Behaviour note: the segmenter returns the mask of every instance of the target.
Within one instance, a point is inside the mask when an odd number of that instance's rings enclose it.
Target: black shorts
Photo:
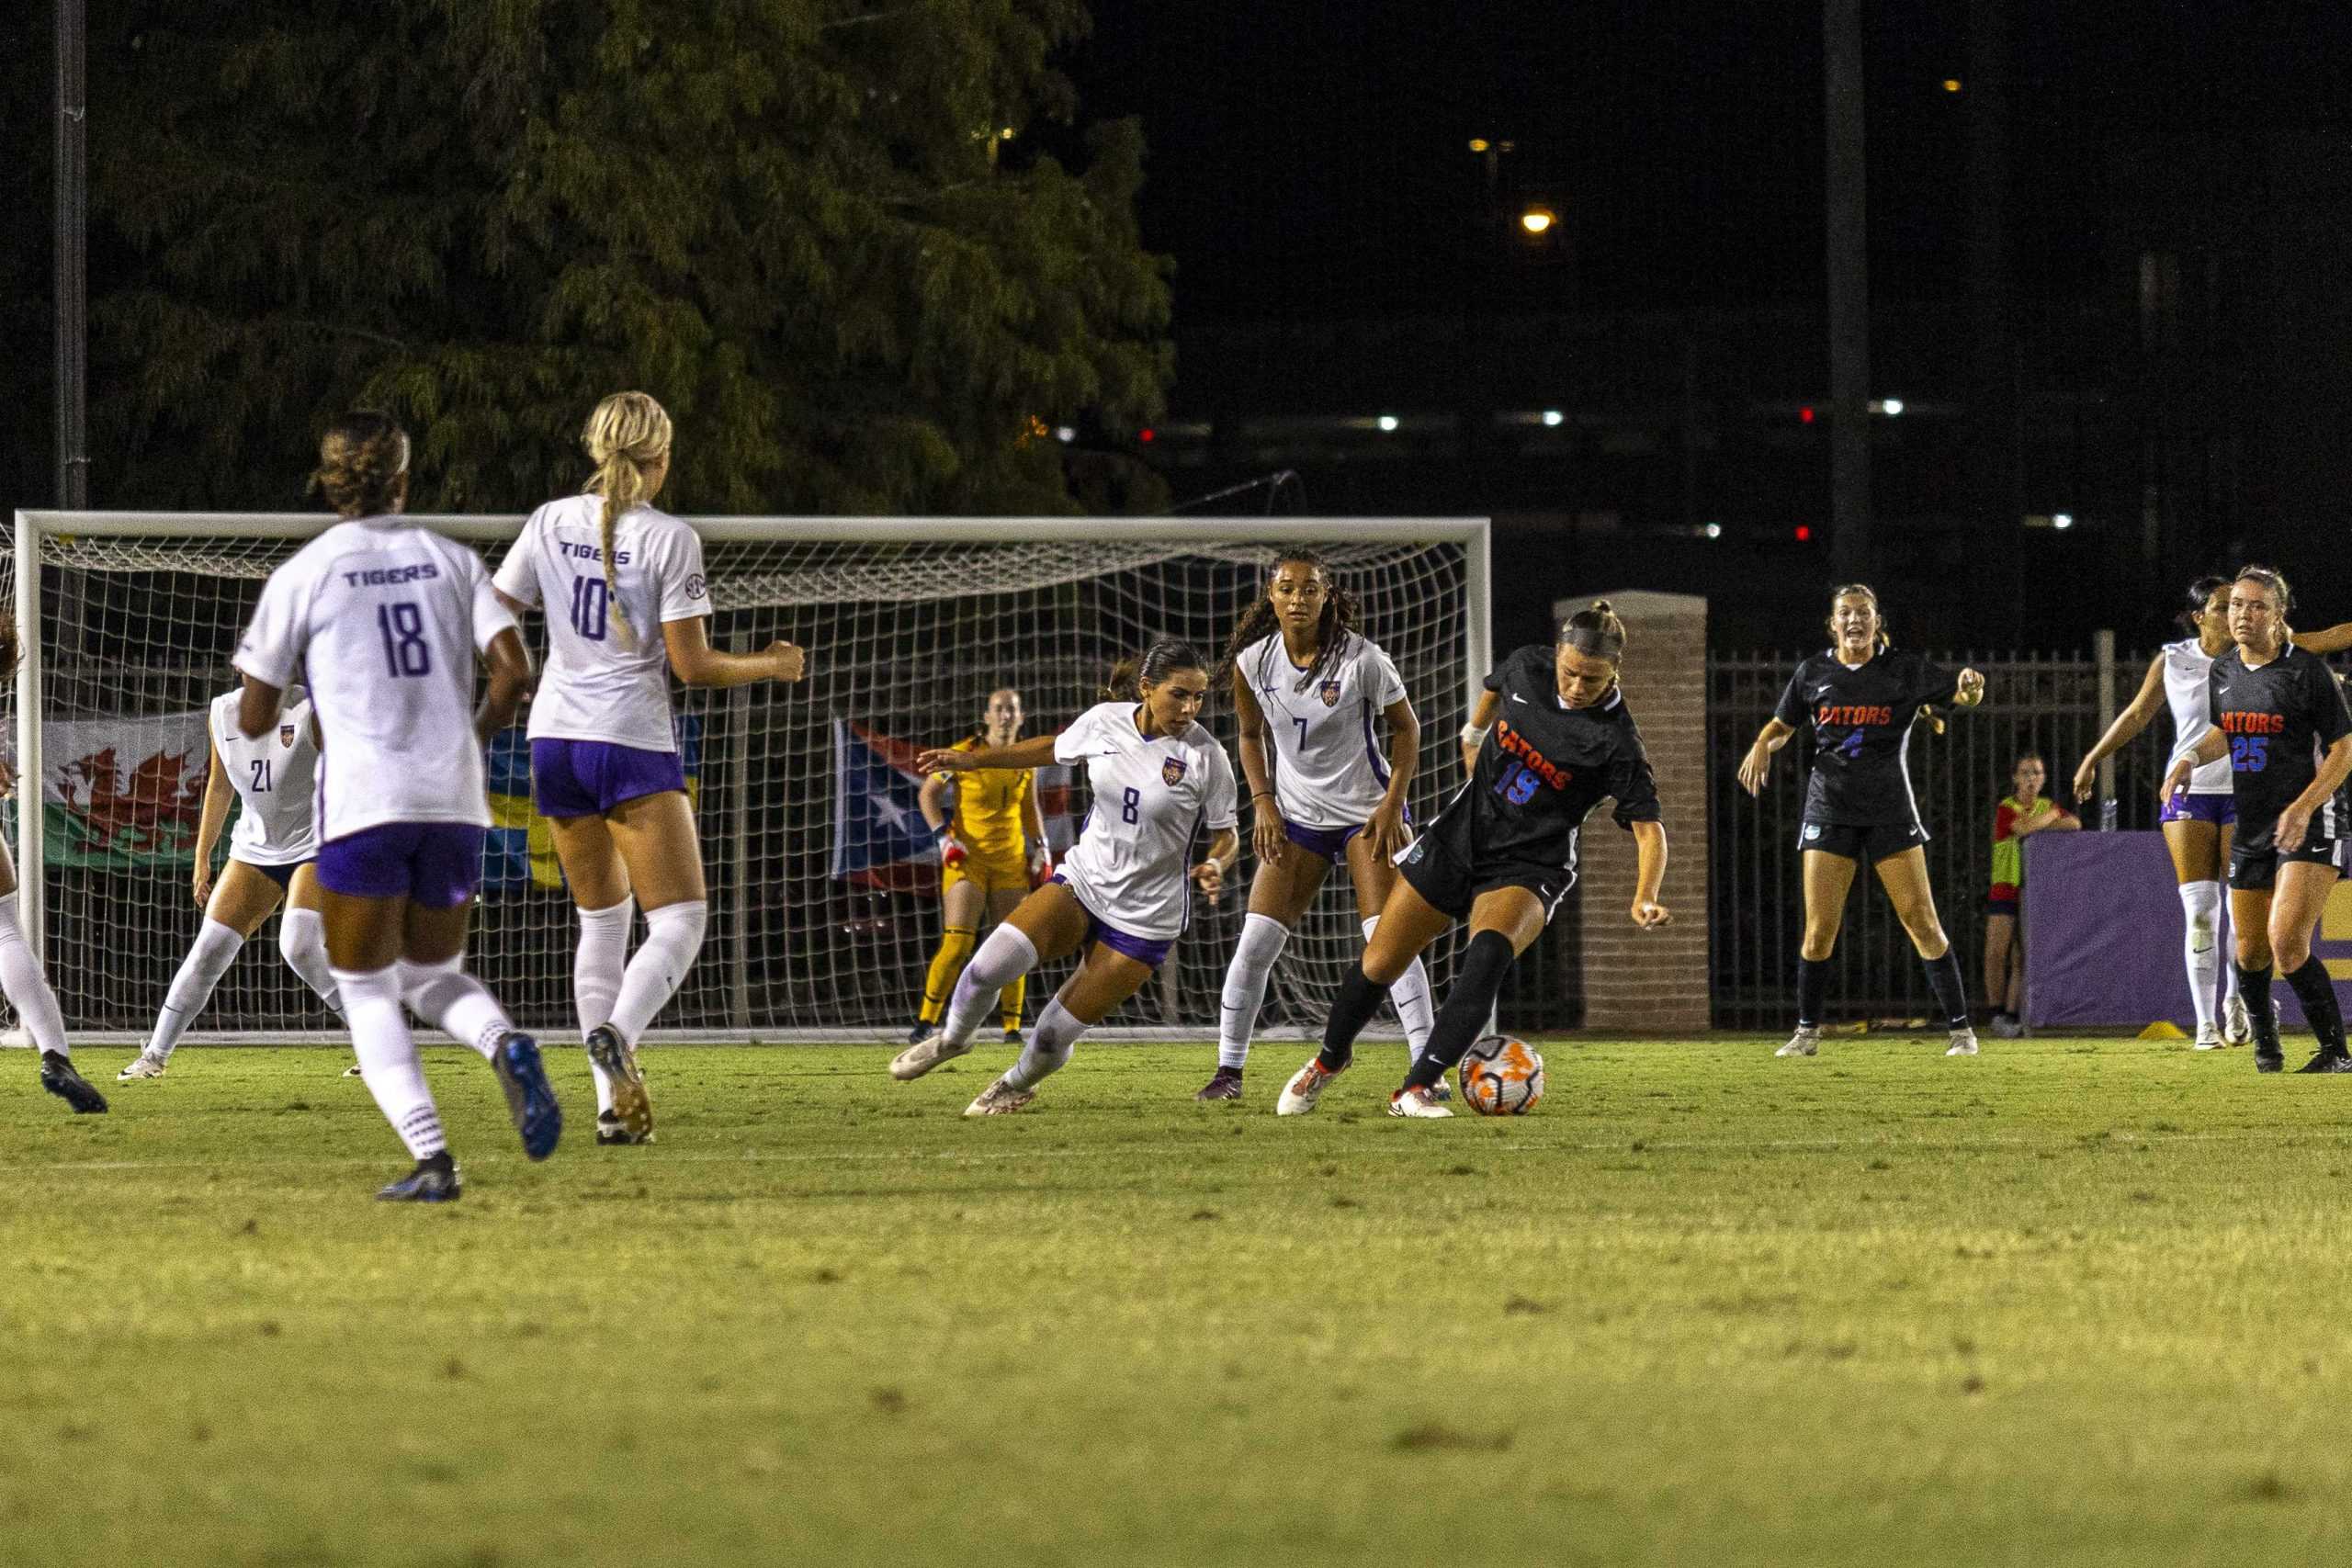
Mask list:
[[[1510,861],[1465,862],[1433,833],[1418,840],[1398,863],[1402,877],[1431,907],[1455,919],[1466,919],[1477,897],[1502,887],[1525,887],[1541,899],[1547,922],[1576,879],[1572,868]]]
[[[1805,822],[1800,829],[1800,851],[1818,851],[1862,863],[1875,864],[1879,861],[1928,843],[1929,836],[1919,824],[1861,826],[1829,823]]]
[[[2284,853],[2269,847],[2251,849],[2242,844],[2233,845],[2227,886],[2237,890],[2264,891],[2273,888],[2278,865],[2285,863],[2340,864],[2338,858],[2339,841],[2307,833],[2302,848]]]

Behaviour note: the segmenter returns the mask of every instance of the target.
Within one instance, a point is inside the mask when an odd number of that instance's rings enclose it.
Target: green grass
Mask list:
[[[469,1182],[462,1203],[431,1210],[368,1201],[407,1162],[337,1052],[185,1050],[161,1083],[107,1086],[114,1114],[76,1119],[35,1089],[24,1056],[0,1056],[0,1562],[35,1563],[1025,1562],[2248,1563],[2343,1560],[2352,1284],[2352,1081],[2254,1075],[2248,1055],[2111,1041],[1989,1042],[1979,1061],[1947,1061],[1927,1043],[1872,1037],[1784,1063],[1763,1043],[1551,1044],[1551,1098],[1530,1118],[1413,1124],[1379,1113],[1400,1053],[1374,1047],[1311,1119],[1277,1121],[1271,1103],[1301,1047],[1264,1047],[1240,1107],[1194,1105],[1204,1048],[1087,1046],[1026,1114],[968,1123],[956,1114],[1005,1054],[897,1087],[876,1049],[672,1050],[650,1055],[662,1142],[642,1150],[594,1147],[578,1053],[551,1055],[575,1125],[553,1161],[522,1161],[488,1070],[469,1054],[435,1052],[431,1071]],[[130,1053],[87,1048],[85,1070],[109,1077]]]

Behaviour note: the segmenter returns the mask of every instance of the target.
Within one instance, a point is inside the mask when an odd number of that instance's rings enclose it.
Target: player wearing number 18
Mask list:
[[[496,592],[514,612],[545,606],[549,655],[528,721],[535,809],[550,821],[555,850],[580,915],[573,997],[595,1084],[598,1144],[643,1144],[652,1138],[652,1108],[634,1047],[643,1032],[684,980],[702,942],[708,908],[698,840],[675,738],[667,675],[691,685],[724,687],[802,676],[802,650],[781,640],[754,654],[711,649],[705,627],[710,610],[700,538],[687,524],[651,506],[670,473],[673,427],[662,407],[648,394],[628,390],[602,400],[583,428],[583,444],[597,470],[585,493],[547,502],[535,512],[496,572]],[[649,933],[635,957],[623,965],[637,906],[643,906]]]
[[[2236,822],[2229,874],[2240,989],[2254,1026],[2257,1071],[2278,1071],[2284,1064],[2270,990],[2273,973],[2283,970],[2321,1046],[2302,1072],[2352,1072],[2340,1010],[2325,963],[2312,951],[2312,937],[2339,875],[2338,852],[2349,831],[2342,790],[2352,771],[2352,719],[2340,686],[2318,656],[2289,641],[2285,623],[2292,600],[2283,576],[2261,567],[2246,567],[2232,584],[2227,609],[2233,647],[2214,659],[2209,675],[2209,730],[2171,766],[2162,792],[2166,797],[2186,785],[2197,766],[2229,759]]]
[[[513,718],[530,669],[513,619],[492,592],[485,565],[472,550],[403,518],[410,444],[389,415],[364,411],[337,419],[322,439],[316,481],[341,518],[269,576],[234,660],[244,678],[237,728],[250,740],[276,732],[294,671],[306,666],[322,735],[316,875],[323,890],[326,945],[367,1086],[418,1163],[413,1173],[378,1194],[391,1201],[443,1201],[458,1196],[458,1179],[402,1008],[480,1052],[494,1068],[527,1156],[544,1159],[560,1138],[561,1118],[533,1041],[514,1029],[499,1004],[461,963],[489,819],[482,747]],[[488,668],[488,692],[479,710],[472,711],[478,651]]]
[[[1433,1089],[1482,1034],[1509,967],[1539,936],[1575,880],[1580,826],[1604,798],[1615,798],[1615,820],[1634,835],[1638,859],[1631,920],[1645,931],[1668,923],[1669,912],[1657,901],[1668,851],[1652,771],[1618,682],[1626,630],[1606,601],[1568,616],[1555,646],[1521,648],[1489,674],[1463,740],[1469,777],[1405,857],[1359,966],[1344,978],[1326,1025],[1321,1052],[1290,1078],[1276,1105],[1278,1115],[1306,1114],[1352,1058],[1353,1042],[1407,965],[1452,922],[1466,920],[1469,935],[1423,1051],[1388,1102],[1391,1115],[1421,1119],[1450,1116]]]

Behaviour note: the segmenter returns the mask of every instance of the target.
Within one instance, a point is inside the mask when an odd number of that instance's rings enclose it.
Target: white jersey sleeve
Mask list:
[[[498,596],[492,579],[480,558],[469,551],[463,564],[472,574],[472,634],[476,651],[486,653],[492,642],[503,632],[518,629],[512,613]]]
[[[2194,637],[2164,646],[2163,656],[2165,691],[2175,730],[2175,743],[2167,761],[2167,772],[2198,745],[2211,727],[2209,685],[2212,659],[2205,654],[2198,638]],[[2199,795],[2227,795],[2232,793],[2231,761],[2227,757],[2197,766],[2190,775],[2189,793]]]
[[[1189,855],[1197,829],[1235,826],[1237,792],[1230,761],[1212,734],[1195,723],[1180,735],[1146,737],[1138,730],[1134,702],[1114,702],[1090,710],[1056,739],[1056,760],[1085,768],[1092,800],[1080,839],[1060,863],[1059,872],[1090,914],[1120,931],[1153,942],[1176,937],[1186,924],[1190,902]]]
[[[316,856],[315,791],[319,754],[311,734],[312,710],[306,693],[289,692],[276,726],[258,739],[245,739],[237,722],[242,691],[225,693],[211,703],[209,716],[212,746],[240,807],[231,837],[231,858],[254,865],[277,866],[300,863]]]
[[[1385,794],[1391,775],[1379,739],[1379,720],[1387,708],[1407,695],[1395,664],[1379,646],[1351,633],[1349,645],[1318,673],[1292,662],[1278,632],[1243,650],[1238,662],[1263,716],[1274,768],[1274,794],[1285,819],[1308,827],[1336,830],[1367,822]]]
[[[499,572],[501,584],[517,601],[544,607],[548,653],[529,716],[529,738],[597,741],[661,753],[676,749],[662,624],[710,613],[701,545],[689,525],[649,506],[635,507],[615,521],[610,581],[605,558],[601,497],[587,493],[548,502],[536,512]],[[634,640],[625,644],[619,624],[624,618]]]
[[[299,662],[308,671],[311,700],[325,736],[314,796],[319,838],[323,841],[393,822],[490,825],[482,753],[472,726],[477,648],[512,621],[488,592],[488,571],[472,550],[396,515],[339,523],[272,573],[236,657],[237,668],[256,679],[282,687]]]

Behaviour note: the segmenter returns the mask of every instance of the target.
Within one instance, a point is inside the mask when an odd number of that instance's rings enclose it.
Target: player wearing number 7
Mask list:
[[[1815,746],[1801,832],[1804,925],[1799,962],[1797,1027],[1777,1055],[1811,1056],[1818,1051],[1828,970],[1852,881],[1863,861],[1872,865],[1920,959],[1949,1030],[1947,1055],[1977,1055],[1962,971],[1937,914],[1923,848],[1928,840],[1907,772],[1907,744],[1913,726],[1927,704],[1948,701],[1965,708],[1982,701],[1984,678],[1973,669],[1952,670],[1917,652],[1892,650],[1875,592],[1857,582],[1835,589],[1829,621],[1832,648],[1802,660],[1776,707],[1738,767],[1738,783],[1753,796],[1768,783],[1772,757],[1802,728],[1811,728]]]
[[[583,445],[597,471],[586,492],[539,506],[496,571],[495,589],[510,610],[547,609],[548,660],[528,720],[535,809],[550,821],[555,850],[580,915],[573,997],[595,1084],[599,1145],[641,1145],[653,1137],[651,1105],[635,1048],[643,1032],[681,985],[699,951],[707,923],[707,886],[672,715],[668,674],[694,686],[730,687],[766,680],[798,681],[805,666],[801,649],[779,640],[752,654],[713,649],[706,633],[710,606],[700,538],[688,524],[651,506],[670,473],[673,429],[667,412],[647,393],[628,390],[602,400],[583,428]],[[634,914],[643,907],[646,941],[624,966]]]
[[[2257,1071],[2279,1071],[2284,1063],[2270,989],[2274,972],[2284,970],[2321,1049],[2301,1072],[2352,1072],[2341,1013],[2324,962],[2312,952],[2312,936],[2338,878],[2340,844],[2349,829],[2342,791],[2352,768],[2352,717],[2339,684],[2318,656],[2289,641],[2285,624],[2292,601],[2284,577],[2262,567],[2246,567],[2231,585],[2227,612],[2233,647],[2214,659],[2208,677],[2210,729],[2168,772],[2161,794],[2183,788],[2197,765],[2228,758],[2237,821],[2229,873],[2239,987],[2254,1027]]]

